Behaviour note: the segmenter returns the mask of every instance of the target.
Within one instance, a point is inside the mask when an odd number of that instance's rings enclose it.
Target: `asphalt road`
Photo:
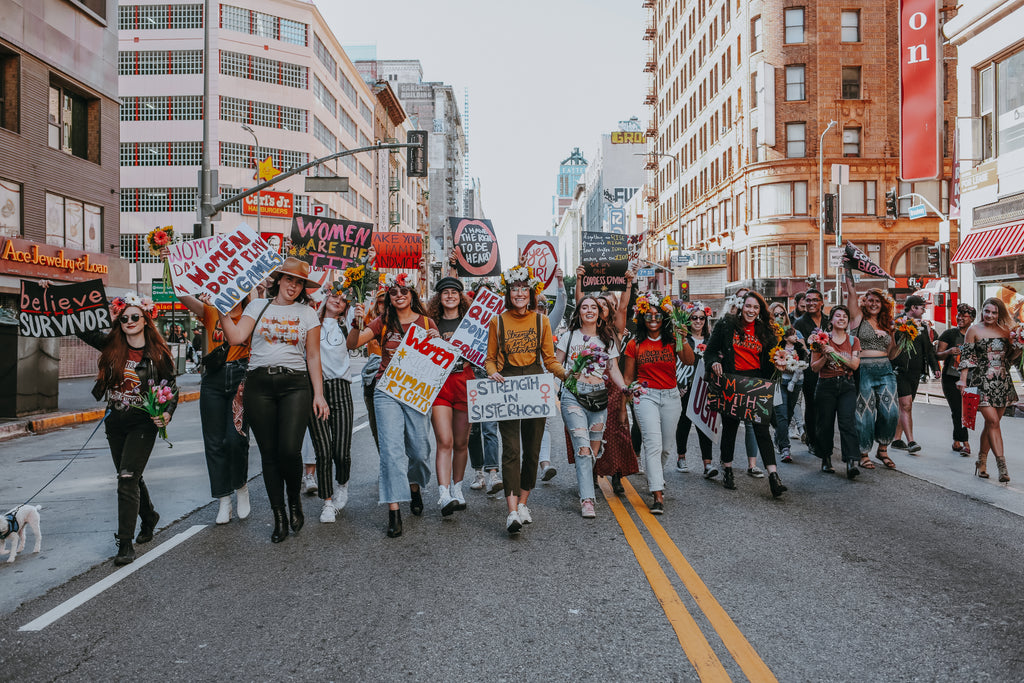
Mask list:
[[[377,459],[368,429],[356,432],[350,502],[333,526],[318,523],[319,502],[307,498],[305,529],[278,546],[270,544],[270,513],[260,478],[252,482],[254,509],[249,520],[215,527],[216,505],[206,506],[164,528],[146,551],[155,554],[183,532],[195,534],[39,631],[19,629],[118,572],[106,561],[0,617],[0,680],[76,680],[160,678],[183,680],[615,680],[1024,681],[1024,595],[1024,528],[1018,515],[906,474],[877,469],[854,481],[819,473],[803,450],[782,471],[790,492],[775,502],[765,481],[738,475],[736,492],[692,474],[668,473],[667,514],[654,519],[636,494],[610,501],[599,494],[597,520],[583,520],[560,438],[553,441],[560,474],[530,497],[535,521],[517,539],[506,536],[503,500],[468,490],[469,510],[441,519],[432,486],[422,519],[403,511],[405,534],[397,540],[385,538],[386,510],[377,505]],[[147,475],[157,506],[187,506],[189,497],[208,499],[204,468],[196,474],[182,438],[180,462],[163,461]],[[87,539],[95,554],[114,553],[106,535],[112,518],[80,520],[97,535]],[[10,568],[32,575],[43,558],[26,555]],[[183,405],[179,434],[195,419]],[[631,484],[643,495],[645,478],[635,475]]]

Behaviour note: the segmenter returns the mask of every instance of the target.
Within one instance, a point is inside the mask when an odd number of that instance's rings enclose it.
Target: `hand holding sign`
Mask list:
[[[889,279],[894,279],[871,260],[868,256],[851,242],[848,241],[845,248],[844,260],[846,267],[878,277]]]

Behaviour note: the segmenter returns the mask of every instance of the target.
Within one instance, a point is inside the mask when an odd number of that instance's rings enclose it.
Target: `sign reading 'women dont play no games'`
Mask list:
[[[496,275],[501,272],[500,260],[496,236],[491,221],[483,219],[461,218],[449,218],[456,258],[456,266],[460,277],[482,277]]]

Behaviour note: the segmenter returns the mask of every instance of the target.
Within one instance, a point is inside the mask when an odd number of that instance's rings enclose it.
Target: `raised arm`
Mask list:
[[[256,320],[244,314],[237,323],[231,319],[230,315],[218,311],[219,318],[224,337],[228,344],[237,346],[244,344],[251,336],[254,330],[256,324]],[[209,295],[203,294],[199,300],[208,303]]]
[[[859,327],[863,319],[863,314],[859,304],[859,300],[851,268],[846,268],[846,272],[844,280],[844,288],[847,295],[847,306],[850,312],[850,324],[849,329],[852,331]]]
[[[566,309],[567,293],[565,289],[563,273],[560,267],[555,270],[555,277],[557,285],[556,298],[549,317],[553,329],[557,329],[561,323]]]
[[[585,273],[585,267],[581,265],[576,268],[575,298],[575,303],[578,307],[580,301],[583,297],[582,278]]]

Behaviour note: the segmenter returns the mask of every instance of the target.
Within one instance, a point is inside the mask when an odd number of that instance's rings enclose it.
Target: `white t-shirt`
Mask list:
[[[321,367],[322,366],[324,380],[341,379],[351,382],[351,362],[346,343],[346,334],[336,318],[324,318],[321,326],[320,341]],[[353,308],[349,308],[344,317],[345,330],[351,329]]]
[[[557,349],[566,353],[563,365],[567,371],[571,369],[574,362],[581,352],[591,339],[596,339],[598,343],[604,346],[599,337],[591,337],[584,341],[585,335],[579,330],[564,333],[559,339]],[[603,376],[607,370],[607,363],[603,363],[591,373],[580,378],[582,379],[603,380]],[[611,361],[615,359],[620,355],[617,346],[613,343],[604,348]]]
[[[272,304],[268,306],[262,316],[257,319],[267,302],[264,298],[251,301],[242,314],[256,321],[256,327],[253,331],[249,369],[280,366],[303,372],[307,369],[305,357],[305,344],[307,332],[320,326],[320,321],[314,310],[307,305],[296,303],[286,306]]]

